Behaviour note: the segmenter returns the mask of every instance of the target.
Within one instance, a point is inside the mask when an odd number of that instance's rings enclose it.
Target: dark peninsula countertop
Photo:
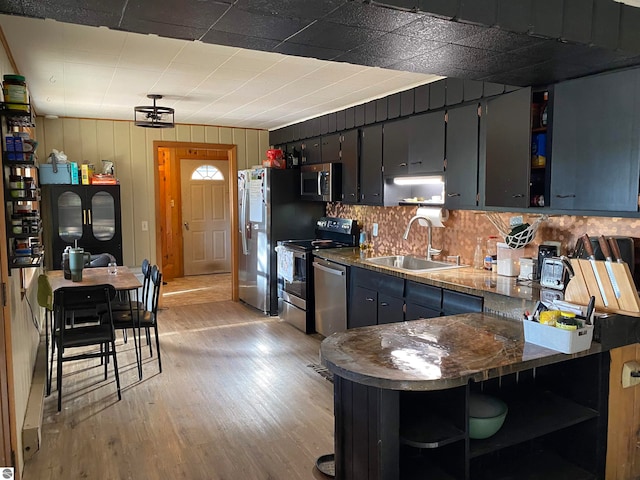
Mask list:
[[[334,334],[324,340],[321,345],[321,360],[331,372],[341,377],[360,384],[393,390],[440,390],[466,384],[470,380],[479,381],[544,365],[556,363],[582,356],[598,353],[602,350],[600,344],[594,342],[589,350],[569,355],[532,344],[524,342],[522,322],[484,313],[472,313],[352,329]]]

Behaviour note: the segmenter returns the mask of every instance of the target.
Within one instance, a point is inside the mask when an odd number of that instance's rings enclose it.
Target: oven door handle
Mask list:
[[[339,276],[344,276],[346,272],[342,270],[338,270],[327,267],[319,263],[315,262],[313,262],[313,267],[327,273]]]

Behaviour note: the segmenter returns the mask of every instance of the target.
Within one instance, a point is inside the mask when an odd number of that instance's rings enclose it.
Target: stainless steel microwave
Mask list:
[[[301,178],[300,182],[301,196],[303,200],[332,202],[341,200],[341,163],[324,163],[322,164],[309,164],[301,166]]]

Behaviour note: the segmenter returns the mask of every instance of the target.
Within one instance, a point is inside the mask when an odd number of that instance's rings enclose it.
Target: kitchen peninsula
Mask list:
[[[439,479],[518,478],[604,478],[607,435],[609,356],[594,342],[591,349],[574,355],[566,355],[524,342],[521,322],[483,313],[466,314],[359,328],[335,334],[323,341],[321,348],[322,361],[334,375],[336,478],[343,480],[435,478]],[[470,440],[468,433],[468,398],[471,391],[480,391],[500,397],[507,403],[509,410],[505,424],[497,434],[485,440]]]

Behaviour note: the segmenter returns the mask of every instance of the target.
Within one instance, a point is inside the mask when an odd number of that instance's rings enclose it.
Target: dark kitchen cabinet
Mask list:
[[[348,328],[354,328],[375,325],[377,322],[377,291],[357,285],[351,287],[350,310],[348,320]]]
[[[341,138],[342,179],[342,202],[353,204],[359,202],[360,168],[359,169],[358,141],[359,133],[357,129],[353,129],[342,133]]]
[[[321,162],[326,163],[331,163],[340,162],[341,152],[341,138],[340,134],[333,134],[329,135],[325,135],[321,137],[321,152],[320,156]]]
[[[47,213],[43,217],[44,224],[45,262],[49,269],[60,269],[62,254],[66,246],[73,246],[75,242],[87,252],[94,254],[108,253],[114,256],[119,265],[123,265],[120,185],[101,186],[89,185],[43,185],[43,210]]]
[[[411,116],[409,120],[408,164],[408,175],[414,175],[440,173],[444,171],[445,144],[445,116],[444,111],[440,111]],[[385,167],[385,175],[389,174]],[[386,140],[386,130],[385,132],[385,142]]]
[[[484,298],[477,296],[445,289],[443,289],[442,296],[442,307],[443,315],[454,315],[464,313],[482,312]]]
[[[405,311],[405,320],[415,320],[421,318],[431,318],[440,316],[442,313],[442,288],[428,285],[421,284],[407,280],[405,288],[405,300],[406,304]]]
[[[484,207],[502,207],[525,208],[529,206],[529,188],[531,153],[531,88],[524,88],[510,93],[491,98],[485,102],[481,119],[481,166],[484,166],[483,187]]]
[[[640,164],[640,69],[636,69],[598,75],[564,82],[556,85],[554,94],[553,131],[553,161],[551,165],[551,191],[550,206],[555,209],[615,211],[638,211]]]
[[[403,279],[360,268],[351,268],[351,290],[348,323],[348,328],[398,322],[404,321],[403,301],[404,283]]]
[[[321,136],[306,139],[302,143],[303,150],[302,159],[302,164],[317,164],[322,163],[322,155]]]
[[[445,207],[452,209],[477,208],[478,178],[478,130],[479,126],[478,105],[472,104],[448,110],[448,115],[446,139],[446,173],[445,177],[446,187]]]
[[[485,298],[403,279],[395,276],[360,268],[354,267],[351,271],[349,303],[348,328],[371,325],[391,323],[463,313],[482,312]]]
[[[384,123],[383,138],[383,150],[382,156],[385,176],[400,176],[407,175],[408,171],[410,131],[412,121],[411,117]]]
[[[383,153],[382,146],[383,142],[382,125],[378,124],[362,128],[361,132],[360,147],[360,197],[361,203],[369,205],[383,205],[383,184],[382,177]]]

